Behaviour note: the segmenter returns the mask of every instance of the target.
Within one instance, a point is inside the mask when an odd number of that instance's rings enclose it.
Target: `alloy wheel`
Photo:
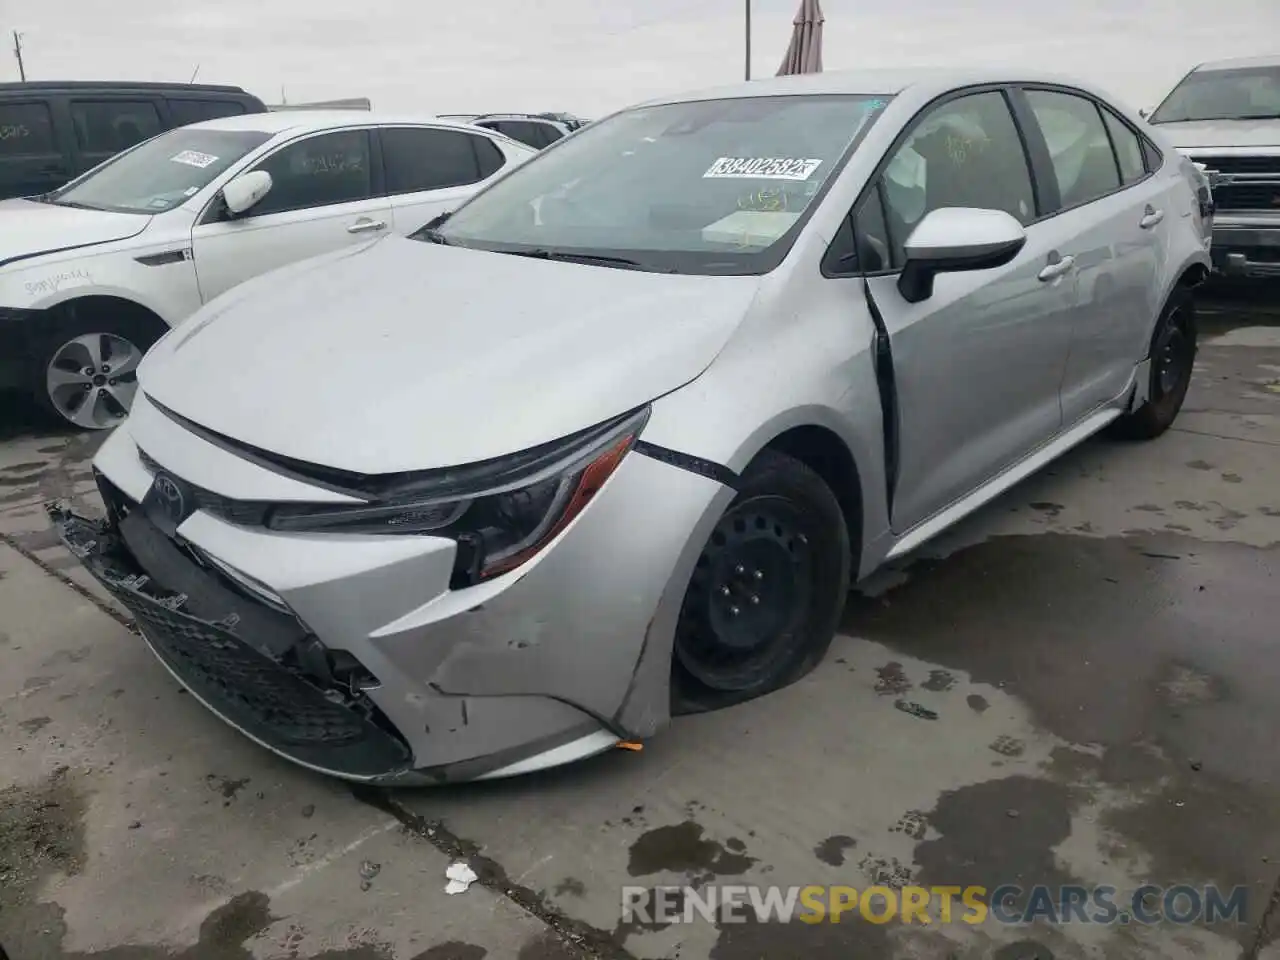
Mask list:
[[[65,342],[54,353],[46,369],[46,388],[49,403],[65,420],[83,429],[104,430],[118,425],[127,415],[137,388],[136,369],[144,354],[132,341],[118,335],[103,333],[87,333]]]

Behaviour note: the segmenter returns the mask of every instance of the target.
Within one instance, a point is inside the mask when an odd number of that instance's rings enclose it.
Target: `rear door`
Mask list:
[[[0,100],[0,199],[28,196],[49,192],[71,179],[71,165],[59,143],[54,123],[54,116],[49,101],[32,98],[15,100]]]
[[[1140,134],[1107,107],[1081,91],[1068,88],[1023,86],[1019,106],[1030,138],[1043,140],[1043,177],[1054,196],[1052,212],[1059,229],[1072,238],[1068,244],[1078,278],[1080,299],[1072,319],[1072,341],[1062,384],[1063,423],[1070,425],[1121,394],[1130,383],[1137,360],[1145,354],[1145,341],[1161,308],[1158,278],[1166,251],[1162,224],[1166,215],[1177,216],[1162,198],[1162,186],[1146,169]]]
[[[385,188],[390,200],[395,231],[402,235],[410,234],[438,215],[452,210],[501,170],[509,161],[488,136],[454,129],[405,125],[382,127],[379,131],[385,176]]]
[[[206,301],[254,276],[299,260],[352,246],[390,230],[391,203],[383,194],[380,168],[374,161],[375,141],[369,128],[356,128],[318,133],[288,142],[253,165],[252,170],[264,170],[272,175],[272,188],[261,201],[243,216],[232,218],[216,199],[192,233],[192,246],[202,301]]]
[[[116,97],[96,94],[85,98],[71,97],[68,102],[71,124],[75,140],[74,175],[79,175],[131,146],[161,133],[167,126],[160,114],[157,102],[144,96]]]

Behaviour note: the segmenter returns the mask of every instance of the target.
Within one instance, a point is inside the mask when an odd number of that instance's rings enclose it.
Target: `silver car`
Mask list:
[[[1201,174],[1133,113],[1084,83],[1003,73],[889,72],[786,77],[656,101],[614,114],[557,143],[409,238],[388,237],[253,279],[210,304],[159,342],[143,361],[135,406],[94,460],[108,518],[94,521],[49,505],[64,540],[136,618],[148,645],[194,696],[246,736],[298,764],[351,780],[417,784],[510,776],[644,741],[677,714],[743,702],[798,679],[825,655],[851,583],[919,545],[1103,427],[1133,438],[1158,437],[1177,417],[1190,379],[1197,335],[1191,293],[1209,269],[1210,212]]]

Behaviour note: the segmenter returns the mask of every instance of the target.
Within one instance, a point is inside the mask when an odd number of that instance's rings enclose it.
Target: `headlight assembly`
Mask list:
[[[308,504],[277,505],[268,513],[267,526],[278,531],[440,536],[458,543],[452,587],[468,586],[513,570],[534,556],[579,515],[633,447],[650,414],[647,408],[560,441],[494,461],[416,474],[388,485],[366,504],[333,506]]]

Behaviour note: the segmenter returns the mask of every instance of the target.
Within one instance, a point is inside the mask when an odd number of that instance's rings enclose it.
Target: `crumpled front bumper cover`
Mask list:
[[[411,751],[401,739],[351,704],[335,689],[324,689],[275,654],[308,639],[303,625],[229,592],[160,534],[147,529],[148,521],[136,512],[99,521],[80,516],[56,502],[45,508],[64,545],[121,605],[130,611],[151,651],[187,690],[224,721],[259,744],[302,766],[344,779],[368,782],[391,782],[411,777]],[[176,569],[186,592],[148,576],[134,554],[138,551],[173,551],[163,569]]]

